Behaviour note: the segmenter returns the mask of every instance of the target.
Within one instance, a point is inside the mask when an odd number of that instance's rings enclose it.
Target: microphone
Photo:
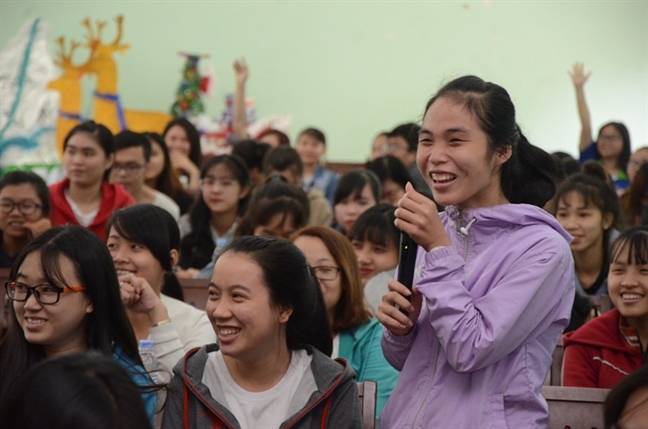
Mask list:
[[[416,259],[418,245],[409,235],[402,231],[401,232],[399,254],[399,260],[397,280],[405,286],[411,291],[413,284]],[[405,314],[408,314],[404,310],[400,310]]]

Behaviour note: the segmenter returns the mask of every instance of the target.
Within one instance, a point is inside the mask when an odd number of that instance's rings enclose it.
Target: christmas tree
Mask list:
[[[203,79],[198,71],[198,61],[205,56],[181,53],[186,59],[185,66],[183,72],[183,78],[176,93],[176,99],[171,109],[171,114],[175,117],[196,116],[204,112],[204,106],[199,93],[204,92],[207,81]]]

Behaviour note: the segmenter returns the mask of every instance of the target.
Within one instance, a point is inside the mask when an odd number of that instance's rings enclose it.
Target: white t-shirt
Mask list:
[[[95,210],[88,213],[82,213],[78,206],[69,196],[66,189],[64,193],[65,197],[78,221],[81,226],[88,227],[93,221],[97,215],[99,210],[98,208]]]
[[[165,194],[159,191],[155,191],[155,197],[152,204],[158,207],[162,208],[168,212],[172,215],[176,222],[180,219],[180,209],[173,199],[172,199]]]
[[[333,348],[332,350],[331,359],[334,359],[339,357],[340,342],[340,338],[339,334],[338,334],[334,336],[333,341]]]
[[[282,379],[274,386],[265,392],[249,392],[243,389],[233,380],[225,363],[221,352],[210,353],[203,378],[203,382],[209,389],[213,396],[217,396],[212,389],[216,387],[213,383],[217,383],[225,396],[226,404],[222,404],[235,416],[242,428],[278,428],[285,420],[305,406],[311,395],[317,388],[310,366],[312,358],[305,350],[292,351],[290,366]],[[214,369],[214,378],[208,376],[210,367]]]

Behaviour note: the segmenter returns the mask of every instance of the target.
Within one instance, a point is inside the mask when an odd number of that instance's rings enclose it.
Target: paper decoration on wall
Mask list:
[[[45,173],[60,163],[55,147],[55,126],[58,110],[58,99],[57,94],[46,89],[46,85],[54,76],[54,66],[47,47],[49,28],[39,19],[34,19],[24,24],[16,36],[8,42],[5,48],[0,54],[0,121],[0,165],[4,171],[19,168],[44,169]]]
[[[106,43],[102,38],[102,29],[108,24],[104,21],[96,21],[96,30],[95,32],[89,18],[85,19],[82,24],[86,29],[87,48],[94,49],[92,60],[88,66],[90,73],[96,75],[96,88],[94,94],[93,112],[95,121],[103,124],[115,133],[127,128],[133,131],[140,132],[153,131],[161,133],[166,125],[171,119],[170,115],[162,112],[133,110],[124,108],[117,90],[117,66],[112,56],[116,52],[124,53],[131,46],[121,43],[123,32],[123,17],[118,15],[115,19],[117,26],[117,33],[115,39],[110,43]]]
[[[176,92],[176,97],[171,109],[171,114],[175,117],[186,117],[197,116],[204,113],[204,106],[200,95],[208,92],[210,81],[208,77],[201,76],[198,69],[198,63],[201,58],[208,58],[208,55],[198,55],[181,52],[180,55],[186,58],[182,80]]]
[[[94,53],[94,45],[92,46],[85,62],[80,65],[74,65],[72,60],[74,53],[82,44],[71,40],[69,52],[66,55],[66,46],[64,37],[60,36],[57,40],[59,51],[56,55],[54,62],[62,71],[61,75],[57,78],[52,80],[47,84],[47,88],[58,92],[60,99],[58,117],[56,124],[56,148],[61,157],[63,153],[63,142],[68,133],[79,123],[85,120],[81,115],[81,111],[82,93],[80,80],[84,73],[88,73],[90,64]]]

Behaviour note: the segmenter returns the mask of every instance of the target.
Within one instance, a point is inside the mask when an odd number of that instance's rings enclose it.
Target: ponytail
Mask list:
[[[553,157],[542,149],[531,144],[518,127],[519,138],[517,144],[513,146],[511,159],[502,166],[501,177],[501,186],[504,194],[510,202],[518,204],[522,203],[529,204],[542,208],[553,196],[556,190],[556,182],[560,175],[560,168]]]

